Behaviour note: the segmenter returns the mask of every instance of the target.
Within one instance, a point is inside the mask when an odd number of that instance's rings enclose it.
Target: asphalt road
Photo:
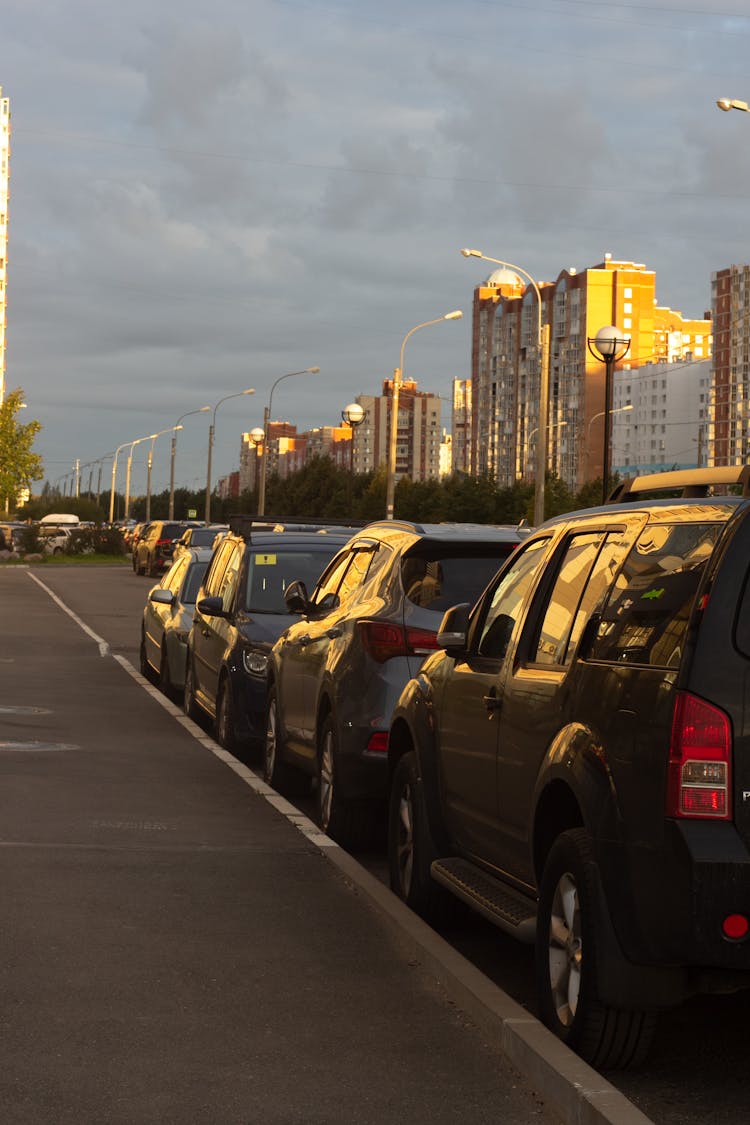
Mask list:
[[[158,698],[116,658],[137,659],[139,613],[149,584],[126,570],[49,567],[33,571],[0,567],[3,643],[0,653],[0,885],[3,889],[0,934],[0,1122],[4,1125],[377,1125],[389,1122],[553,1124],[553,1116],[474,1022],[451,1002],[433,976],[408,957],[378,913],[321,850],[227,763],[196,727],[161,705]]]
[[[627,1074],[606,1073],[606,1078],[658,1125],[704,1125],[707,1118],[720,1125],[744,1125],[749,1118],[750,1080],[747,1067],[747,1024],[750,1013],[750,993],[723,997],[700,997],[661,1017],[657,1041],[646,1068]],[[37,573],[99,634],[106,637],[114,649],[137,665],[138,629],[141,611],[150,582],[134,576],[130,570],[58,570],[48,566]],[[461,953],[530,1012],[534,1011],[531,953],[481,920],[473,918],[458,930],[445,935]],[[380,878],[387,878],[384,852],[376,850],[356,858]]]

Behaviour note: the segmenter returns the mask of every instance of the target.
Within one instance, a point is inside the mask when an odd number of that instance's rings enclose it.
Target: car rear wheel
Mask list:
[[[337,736],[333,717],[330,713],[323,722],[319,742],[317,802],[317,820],[322,830],[344,847],[354,850],[365,848],[372,840],[374,825],[374,811],[371,805],[363,801],[350,801],[341,796],[338,780],[338,765]]]
[[[291,796],[303,795],[310,787],[309,778],[282,760],[280,752],[277,693],[275,687],[271,687],[268,692],[266,706],[266,728],[263,761],[264,780],[280,793]]]
[[[391,889],[414,911],[431,923],[445,922],[449,916],[456,901],[431,878],[429,867],[438,854],[429,830],[422,786],[416,753],[409,750],[399,761],[395,771],[390,795],[388,827],[388,853]]]
[[[200,717],[200,710],[195,698],[192,659],[189,651],[187,656],[183,697],[183,709],[185,714],[192,720],[197,721]]]
[[[597,995],[597,962],[601,941],[597,919],[599,890],[594,855],[589,835],[583,828],[562,833],[554,843],[545,865],[540,888],[536,950],[537,988],[540,1012],[545,1023],[559,1038],[595,1067],[622,1069],[642,1063],[653,1038],[657,1017],[653,1012],[627,1011],[602,1004]]]

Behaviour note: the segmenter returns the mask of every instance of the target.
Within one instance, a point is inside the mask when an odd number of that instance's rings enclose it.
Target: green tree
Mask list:
[[[34,440],[42,425],[36,420],[21,425],[17,417],[24,403],[24,392],[19,388],[8,394],[0,407],[0,507],[4,512],[15,511],[20,497],[25,489],[31,489],[32,482],[41,479],[44,474],[41,456],[32,451]]]

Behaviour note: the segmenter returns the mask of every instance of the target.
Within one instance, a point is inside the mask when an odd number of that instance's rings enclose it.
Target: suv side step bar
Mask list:
[[[534,902],[463,858],[454,857],[434,861],[430,867],[433,879],[490,921],[516,939],[528,944],[534,943],[536,931],[536,907]]]

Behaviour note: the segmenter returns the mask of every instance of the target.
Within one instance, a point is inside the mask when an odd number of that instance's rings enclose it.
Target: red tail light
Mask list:
[[[362,645],[366,652],[379,664],[397,656],[416,655],[424,655],[438,648],[435,631],[413,628],[407,628],[391,623],[369,620],[360,620],[358,624]]]
[[[669,759],[666,812],[668,816],[682,818],[731,819],[731,758],[732,740],[730,720],[726,714],[701,699],[681,691],[677,697],[674,711]]]
[[[170,538],[161,538],[156,541],[156,546],[162,546],[171,545],[174,541]]]

